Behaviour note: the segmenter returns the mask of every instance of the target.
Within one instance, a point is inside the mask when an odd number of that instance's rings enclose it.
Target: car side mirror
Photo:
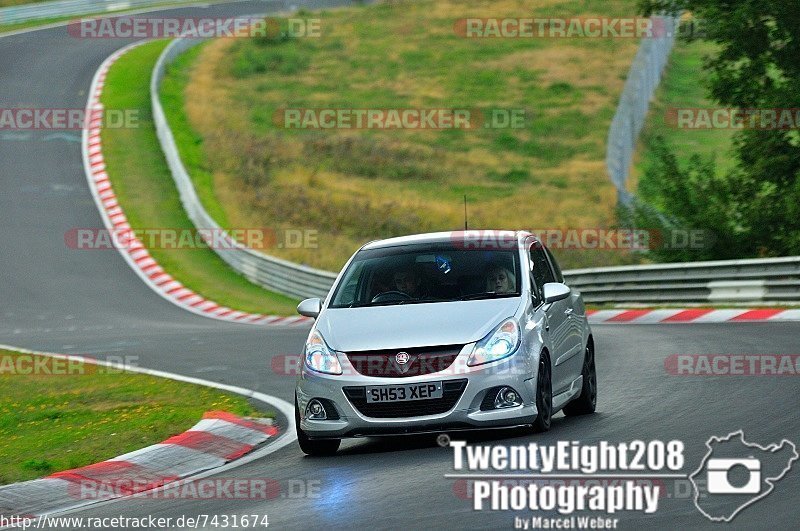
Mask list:
[[[547,283],[543,285],[544,299],[545,303],[553,303],[565,299],[570,295],[571,291],[566,284],[553,282],[551,283]]]
[[[301,315],[308,317],[314,318],[318,317],[318,316],[321,311],[322,307],[322,301],[318,298],[310,298],[304,300],[298,304],[297,308],[297,312]]]

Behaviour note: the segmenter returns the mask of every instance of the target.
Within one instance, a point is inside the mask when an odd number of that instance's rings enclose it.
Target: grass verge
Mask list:
[[[201,419],[203,412],[221,409],[242,416],[264,416],[250,406],[245,398],[210,388],[77,362],[56,361],[52,358],[0,350],[0,484],[33,479],[59,471],[92,464],[159,442],[188,429]]]
[[[178,192],[164,159],[153,125],[149,94],[150,73],[160,53],[166,45],[167,41],[156,41],[137,48],[120,58],[112,67],[107,77],[102,98],[105,109],[134,110],[138,119],[138,127],[103,129],[102,138],[105,162],[119,202],[134,230],[156,228],[192,231],[194,227],[183,209]],[[210,249],[204,246],[197,248],[167,249],[150,246],[148,250],[154,258],[165,270],[188,288],[213,301],[243,311],[268,314],[293,315],[297,300],[267,291],[253,284],[234,271]]]
[[[300,15],[321,19],[322,36],[318,38],[217,40],[181,60],[169,73],[162,92],[183,158],[208,211],[232,226],[318,231],[319,248],[274,249],[269,252],[284,258],[335,271],[362,242],[376,238],[463,227],[463,194],[469,196],[471,226],[485,228],[565,229],[614,227],[616,194],[605,173],[605,137],[638,42],[634,39],[463,39],[454,30],[454,21],[470,17],[552,17],[631,16],[636,1],[620,0],[454,1],[389,1],[371,6]],[[506,109],[524,111],[527,119],[522,129],[481,127],[476,130],[287,130],[274,120],[281,108],[332,109]],[[637,262],[641,258],[616,251],[562,251],[557,254],[566,268]]]
[[[672,150],[681,165],[685,165],[693,154],[697,154],[706,159],[712,156],[716,160],[718,172],[725,173],[735,165],[735,156],[732,150],[733,129],[679,129],[666,119],[669,108],[704,108],[719,106],[709,99],[705,82],[707,74],[703,69],[703,61],[705,56],[712,56],[717,52],[714,43],[699,41],[691,42],[679,41],[674,49],[664,77],[654,100],[640,141],[631,182],[629,188],[635,190],[639,185],[646,186],[646,170],[655,165],[656,161],[651,148],[655,139],[661,137]]]

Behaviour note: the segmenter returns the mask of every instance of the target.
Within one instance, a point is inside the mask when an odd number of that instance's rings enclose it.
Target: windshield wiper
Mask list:
[[[507,298],[519,296],[519,293],[506,293],[486,292],[484,293],[477,293],[465,295],[457,298],[449,299],[428,298],[378,302],[371,302],[353,303],[347,306],[341,307],[354,308],[361,308],[400,305],[410,305],[427,303],[448,302],[462,301],[481,300]],[[332,308],[337,308],[337,306],[332,306]]]
[[[499,298],[503,298],[519,296],[517,293],[503,293],[489,292],[480,293],[470,294],[462,296],[455,300],[461,301],[480,300]]]
[[[402,300],[397,301],[371,302],[357,303],[359,304],[354,303],[349,306],[349,308],[356,308],[373,307],[386,306],[407,304],[411,301]]]

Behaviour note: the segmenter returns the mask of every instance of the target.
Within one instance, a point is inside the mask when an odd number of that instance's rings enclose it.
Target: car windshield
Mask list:
[[[474,300],[519,296],[521,287],[519,257],[518,253],[512,250],[463,249],[454,244],[420,244],[365,250],[360,251],[351,262],[337,287],[330,308],[344,308]]]

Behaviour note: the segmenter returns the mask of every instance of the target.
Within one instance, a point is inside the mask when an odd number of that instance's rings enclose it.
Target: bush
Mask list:
[[[269,72],[275,72],[285,75],[293,75],[308,69],[311,59],[309,53],[305,50],[294,40],[286,38],[280,40],[267,42],[262,46],[245,48],[242,53],[236,54],[236,58],[231,67],[231,72],[235,77],[240,79]]]

